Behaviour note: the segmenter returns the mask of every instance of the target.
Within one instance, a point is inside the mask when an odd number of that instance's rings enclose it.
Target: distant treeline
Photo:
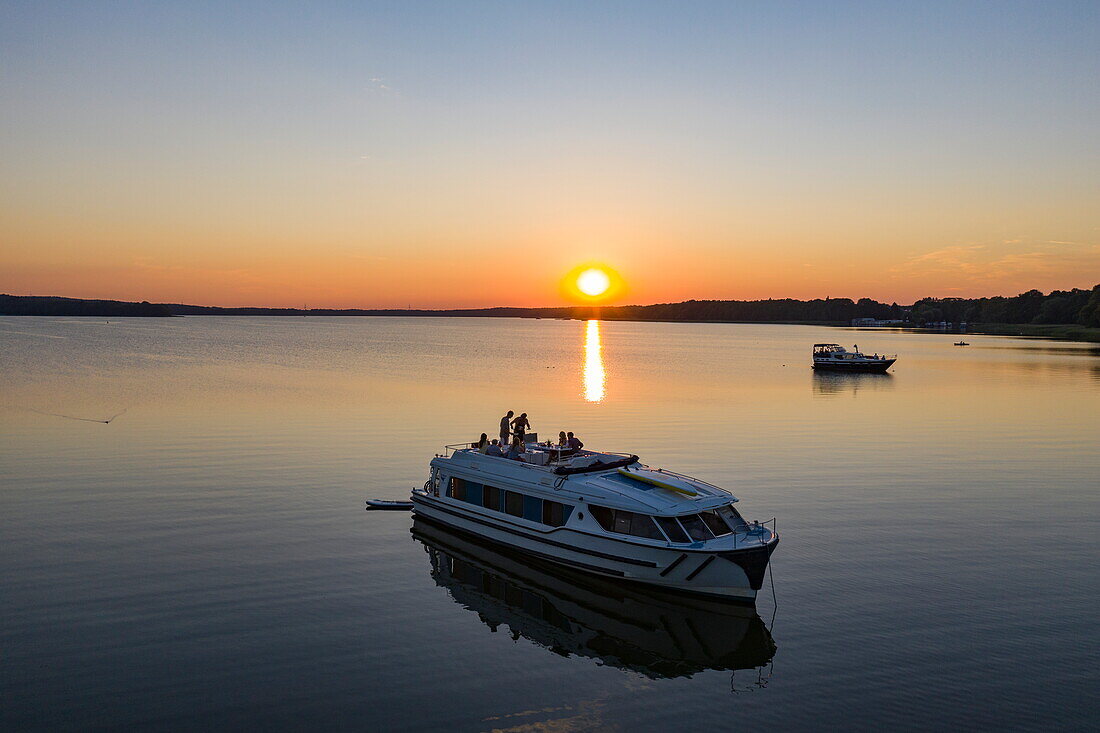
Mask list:
[[[163,317],[173,315],[168,305],[154,304],[144,301],[139,303],[110,300],[89,300],[58,297],[24,296],[0,295],[0,315],[31,316],[83,316],[106,317]]]
[[[598,309],[601,318],[611,320],[702,321],[723,322],[802,322],[847,323],[854,318],[902,319],[906,309],[895,303],[889,305],[865,298],[855,301],[845,298],[829,298],[804,301],[788,299],[745,301],[694,300],[677,303],[636,306],[607,307]]]
[[[929,322],[1031,324],[1072,324],[1100,328],[1100,283],[1091,290],[1074,289],[1069,291],[1053,291],[1046,295],[1034,289],[1013,297],[996,297],[975,299],[953,298],[927,298],[917,301],[912,307],[906,320],[916,326]]]
[[[806,301],[785,299],[754,301],[698,301],[640,306],[587,306],[532,308],[499,307],[478,309],[414,310],[310,309],[224,308],[182,305],[168,305],[174,315],[323,315],[343,316],[366,315],[399,316],[548,318],[659,321],[799,322],[847,322],[854,317],[902,318],[906,309],[896,304],[886,305],[864,298],[856,303],[848,299],[829,299]]]
[[[849,323],[855,317],[898,321],[915,326],[944,321],[954,323],[1075,324],[1100,328],[1100,284],[1090,290],[1054,291],[1046,295],[1035,289],[1016,296],[974,299],[954,298],[923,298],[911,306],[887,304],[870,299],[825,298],[806,301],[785,299],[747,301],[713,300],[634,306],[587,306],[544,308],[495,308],[444,310],[229,308],[175,304],[128,303],[119,301],[87,300],[53,297],[0,295],[0,315],[109,316],[231,315],[236,316],[363,316],[560,318],[649,321]]]

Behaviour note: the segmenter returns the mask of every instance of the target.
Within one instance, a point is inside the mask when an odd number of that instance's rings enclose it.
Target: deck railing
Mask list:
[[[762,546],[766,544],[763,534],[755,531],[757,527],[767,528],[767,525],[771,524],[771,532],[773,537],[778,537],[776,516],[768,520],[761,522],[754,522],[749,529],[742,532],[734,531],[734,548],[738,548],[738,539],[740,535],[744,535],[744,540],[747,545],[750,537],[757,538],[757,542],[751,544]]]
[[[659,473],[670,475],[683,479],[695,482],[720,491],[724,493],[730,493],[729,491],[711,483],[703,480],[696,477],[663,468],[652,469]]]

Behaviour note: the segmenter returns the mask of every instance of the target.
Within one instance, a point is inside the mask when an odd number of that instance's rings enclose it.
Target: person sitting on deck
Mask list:
[[[504,457],[504,453],[499,444],[498,439],[493,439],[485,452],[486,455],[496,457]]]
[[[559,436],[558,447],[568,447],[568,442],[566,434],[564,431],[560,431]]]
[[[523,460],[519,457],[525,452],[525,446],[522,437],[517,435],[514,440],[505,457],[512,460]]]
[[[582,449],[584,444],[577,438],[576,438],[572,432],[569,432],[567,442],[568,447],[574,450],[578,450]]]
[[[482,433],[479,440],[474,444],[473,443],[472,447],[477,449],[480,453],[485,454],[489,445],[486,433]]]

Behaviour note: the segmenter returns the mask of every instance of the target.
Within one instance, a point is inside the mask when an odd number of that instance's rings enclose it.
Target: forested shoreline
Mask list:
[[[1012,297],[966,298],[923,298],[908,306],[868,299],[831,298],[810,300],[778,299],[748,301],[728,300],[701,300],[647,305],[522,308],[505,307],[449,310],[241,308],[53,297],[0,295],[0,315],[31,316],[160,317],[199,315],[265,316],[371,316],[559,318],[652,321],[798,323],[848,325],[853,319],[866,318],[895,322],[903,326],[922,327],[932,323],[1071,325],[1100,329],[1100,283],[1090,290],[1076,289],[1043,293],[1035,289]]]

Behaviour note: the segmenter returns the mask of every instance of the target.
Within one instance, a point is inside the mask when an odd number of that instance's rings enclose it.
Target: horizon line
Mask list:
[[[865,299],[885,305],[897,305],[901,307],[909,307],[923,300],[980,300],[986,298],[1011,298],[1036,290],[1046,296],[1050,294],[1033,288],[1016,294],[972,297],[952,296],[925,296],[907,304],[882,301],[871,298],[834,297],[830,296],[812,298],[776,297],[749,299],[727,298],[691,298],[686,300],[643,303],[609,304],[583,303],[558,305],[522,306],[507,305],[431,308],[418,307],[414,308],[349,306],[345,307],[305,307],[265,305],[242,305],[232,306],[163,301],[138,300],[121,300],[116,298],[78,297],[63,295],[51,295],[0,293],[0,297],[29,298],[43,298],[82,301],[95,301],[189,307],[202,308],[282,310],[301,312],[322,311],[438,312],[488,311],[493,310],[558,310],[588,308],[638,308],[696,302],[735,302],[746,303],[776,301],[788,301],[805,302],[839,300],[848,300],[855,303]],[[1070,288],[1062,291],[1056,288],[1049,292],[1071,292],[1075,290],[1089,290],[1082,288]]]

